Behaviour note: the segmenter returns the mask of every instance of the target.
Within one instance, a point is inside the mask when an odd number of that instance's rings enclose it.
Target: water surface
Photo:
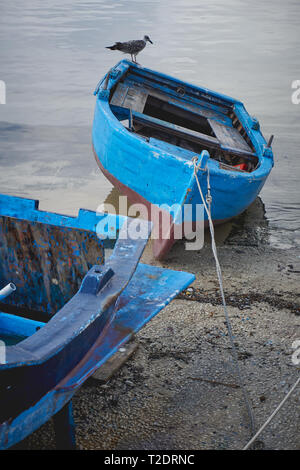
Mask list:
[[[300,105],[292,105],[292,80],[300,79],[298,54],[300,11],[300,2],[296,0],[278,1],[214,0],[207,2],[198,0],[128,1],[38,0],[0,2],[0,79],[5,81],[7,86],[7,105],[0,105],[0,192],[39,199],[41,208],[73,214],[81,207],[94,210],[108,197],[113,200],[116,196],[110,184],[99,171],[93,156],[91,146],[91,131],[94,103],[93,90],[100,77],[124,56],[117,52],[104,49],[115,41],[139,38],[148,33],[154,44],[146,47],[139,57],[139,62],[143,65],[242,100],[250,113],[258,118],[266,138],[274,134],[275,166],[261,194],[268,226],[268,240],[274,246],[287,248],[300,245],[300,212],[299,181],[300,173],[299,144]]]

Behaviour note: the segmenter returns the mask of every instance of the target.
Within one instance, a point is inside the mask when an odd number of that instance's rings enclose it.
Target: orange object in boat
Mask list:
[[[234,165],[234,167],[244,171],[248,170],[247,169],[247,164],[245,163],[240,163],[242,164]]]

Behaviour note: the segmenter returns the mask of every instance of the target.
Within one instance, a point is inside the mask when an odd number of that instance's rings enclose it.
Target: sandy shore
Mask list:
[[[167,450],[216,449],[240,449],[246,444],[250,436],[249,421],[239,382],[234,371],[229,341],[208,234],[204,248],[198,251],[185,251],[183,242],[179,242],[161,265],[172,269],[194,272],[196,279],[192,286],[155,317],[135,338],[139,345],[135,354],[106,385],[100,385],[95,379],[89,379],[73,399],[77,443],[79,449],[126,449]],[[239,363],[254,411],[257,427],[263,424],[299,376],[299,367],[292,363],[292,342],[300,338],[300,296],[299,292],[300,266],[299,251],[274,249],[267,243],[264,224],[258,222],[253,229],[250,212],[243,221],[243,226],[232,224],[217,230],[219,260],[223,271],[225,293],[239,357]],[[300,390],[298,389],[259,439],[258,447],[268,449],[300,449],[300,433],[299,408]],[[52,425],[50,421],[22,443],[20,448],[33,449],[54,449],[55,445]],[[146,248],[143,261],[153,263],[150,247]]]

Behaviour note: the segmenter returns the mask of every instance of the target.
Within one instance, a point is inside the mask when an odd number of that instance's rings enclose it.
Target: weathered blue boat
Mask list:
[[[60,447],[65,448],[74,446],[71,415],[71,398],[85,380],[183,289],[195,279],[193,275],[146,265],[138,262],[151,231],[151,224],[146,221],[139,221],[144,237],[137,239],[130,238],[130,218],[80,210],[77,218],[38,210],[38,202],[17,197],[0,195],[0,449],[6,449],[23,439],[54,415]],[[108,260],[104,262],[105,246],[114,247],[114,251]],[[118,240],[114,239],[113,234],[118,234]]]
[[[148,209],[148,218],[157,223],[159,213],[171,222],[166,234],[159,225],[154,245],[154,255],[162,258],[175,241],[175,226],[186,221],[197,222],[196,206],[202,203],[194,173],[195,166],[199,164],[196,171],[203,193],[207,193],[207,171],[210,175],[212,203],[212,218],[215,223],[223,222],[243,212],[256,198],[263,186],[273,166],[273,154],[271,148],[271,139],[267,144],[260,130],[258,121],[249,115],[240,101],[139,66],[125,59],[113,67],[99,83],[95,91],[96,99],[92,138],[95,156],[101,170],[112,183],[133,202],[143,203]],[[188,205],[193,207],[192,213],[184,209]],[[208,217],[204,213],[204,223]]]

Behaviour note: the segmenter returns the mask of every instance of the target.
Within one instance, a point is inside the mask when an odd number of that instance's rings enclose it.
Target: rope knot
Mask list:
[[[206,154],[202,154],[204,153],[202,151],[200,161],[197,165],[197,162],[199,158],[199,156],[195,155],[196,156],[192,157],[192,161],[194,166],[194,171],[196,172],[199,170],[206,172],[207,170],[207,163],[205,160],[205,167],[202,167],[202,160],[207,158]]]
[[[212,201],[212,196],[209,194],[206,195],[206,200],[209,205],[211,205]]]

